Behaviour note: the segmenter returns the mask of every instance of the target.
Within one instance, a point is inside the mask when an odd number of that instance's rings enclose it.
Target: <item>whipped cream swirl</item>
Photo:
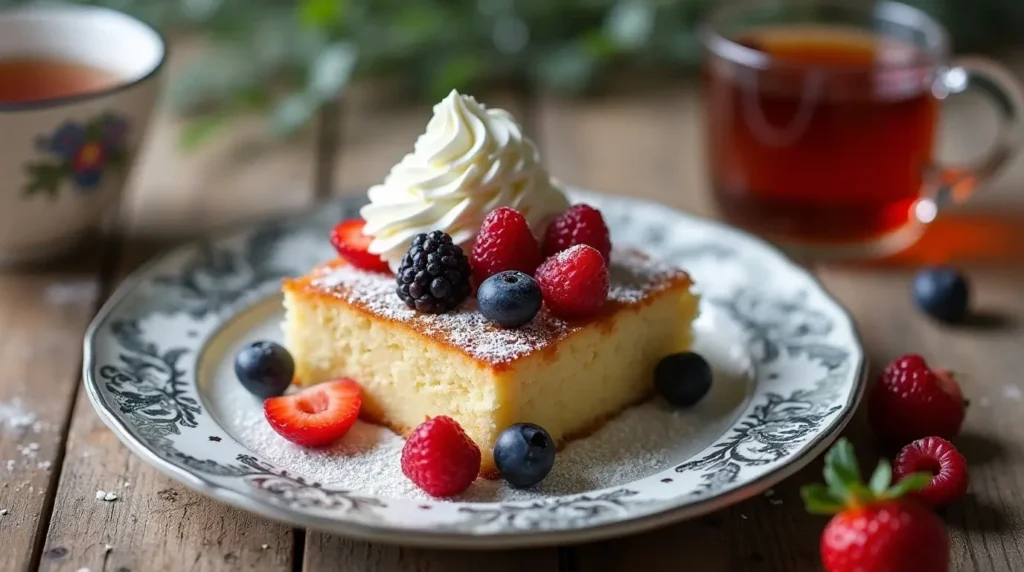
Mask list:
[[[536,145],[522,133],[522,128],[509,112],[501,109],[489,109],[470,96],[460,94],[454,90],[433,108],[433,116],[416,142],[413,150],[394,166],[382,184],[371,187],[368,192],[370,203],[359,212],[366,222],[364,233],[373,237],[368,251],[382,256],[393,271],[397,270],[413,237],[419,233],[441,230],[447,233],[464,249],[470,248],[486,215],[500,206],[513,207],[524,215],[535,235],[539,235],[552,217],[567,209],[569,204],[558,182],[552,179],[540,162]]]

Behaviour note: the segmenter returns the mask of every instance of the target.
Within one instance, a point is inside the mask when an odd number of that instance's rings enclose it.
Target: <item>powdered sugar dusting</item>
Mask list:
[[[423,314],[407,307],[397,296],[394,277],[386,274],[366,272],[347,266],[323,266],[313,272],[312,286],[381,317],[407,323],[426,334],[445,341],[475,358],[496,364],[509,362],[557,342],[580,328],[542,310],[530,324],[517,329],[505,329],[488,322],[478,311],[474,299],[467,300],[455,311],[443,314]],[[610,271],[609,302],[627,305],[637,303],[654,294],[664,290],[686,275],[683,271],[663,264],[636,251],[626,250],[614,253]]]
[[[538,495],[564,495],[628,483],[668,468],[676,460],[672,450],[695,431],[698,425],[696,418],[685,412],[671,410],[656,400],[627,410],[588,438],[571,442],[558,454],[551,474],[536,488],[525,490],[512,489],[504,481],[477,479],[465,493],[451,500],[457,501],[496,502],[536,499]],[[345,488],[375,497],[426,500],[431,498],[402,474],[400,460],[405,440],[386,428],[359,421],[341,441],[325,449],[309,449],[297,446],[280,437],[266,422],[258,407],[238,409],[231,418],[225,420],[227,429],[244,445],[259,455],[297,475],[328,485]]]
[[[20,399],[16,398],[9,402],[0,402],[0,426],[5,426],[11,429],[21,429],[32,428],[36,426],[35,431],[38,432],[38,418],[34,413],[26,409]]]

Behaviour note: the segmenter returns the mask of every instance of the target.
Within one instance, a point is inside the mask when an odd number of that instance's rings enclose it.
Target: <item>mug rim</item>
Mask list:
[[[719,31],[723,21],[750,10],[806,6],[826,7],[871,14],[882,20],[895,21],[907,27],[923,31],[927,39],[927,45],[923,46],[920,54],[908,62],[888,63],[872,67],[871,71],[896,71],[939,67],[948,59],[950,42],[948,31],[938,20],[919,8],[896,0],[886,0],[868,5],[856,4],[841,0],[782,0],[768,4],[745,0],[728,0],[711,11],[698,26],[698,37],[702,46],[714,56],[742,66],[761,70],[774,69],[812,70],[838,74],[846,72],[862,73],[869,68],[841,68],[820,64],[798,63],[782,61],[762,51],[748,47]],[[900,21],[911,20],[911,24]]]
[[[137,17],[122,11],[104,6],[90,5],[44,5],[40,6],[24,6],[0,11],[0,20],[16,14],[76,12],[101,12],[127,19],[131,24],[144,28],[153,34],[159,46],[159,58],[154,66],[147,72],[133,79],[122,81],[103,89],[41,99],[14,103],[0,103],[0,114],[50,109],[97,99],[122,92],[142,84],[156,77],[163,68],[168,58],[168,43],[165,36],[155,27]]]

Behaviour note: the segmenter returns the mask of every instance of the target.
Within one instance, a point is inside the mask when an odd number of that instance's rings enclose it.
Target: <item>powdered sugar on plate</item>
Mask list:
[[[313,271],[311,285],[316,290],[338,298],[383,318],[408,323],[423,333],[459,348],[475,358],[495,364],[506,363],[558,342],[581,327],[562,320],[543,310],[526,326],[516,329],[500,328],[484,319],[472,298],[463,303],[457,311],[441,314],[423,314],[407,307],[396,295],[394,278],[386,274],[366,272],[347,266],[325,265]],[[635,304],[687,277],[684,271],[668,266],[632,249],[614,252],[610,272],[609,302],[624,305]]]
[[[524,491],[511,488],[502,481],[479,479],[454,501],[496,502],[533,499],[540,495],[564,495],[628,483],[666,469],[678,459],[675,450],[698,426],[697,417],[689,413],[670,409],[655,399],[626,411],[589,437],[571,442],[558,454],[552,473],[536,488]],[[294,474],[328,485],[338,486],[376,497],[425,500],[430,498],[403,475],[400,464],[401,451],[405,440],[388,429],[359,421],[342,440],[328,448],[310,449],[297,446],[280,437],[267,423],[258,407],[247,407],[236,411],[232,418],[224,420],[226,429],[240,442],[257,454]]]

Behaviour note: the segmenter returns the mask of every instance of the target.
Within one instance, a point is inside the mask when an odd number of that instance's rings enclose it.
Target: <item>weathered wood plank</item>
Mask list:
[[[292,570],[293,534],[289,527],[222,505],[183,488],[131,454],[103,424],[92,409],[84,392],[80,392],[73,416],[67,451],[40,568],[47,571],[88,569],[124,572],[156,570]],[[312,197],[313,144],[311,136],[283,144],[260,144],[262,123],[248,120],[195,154],[182,154],[176,147],[178,125],[174,120],[161,116],[155,125],[142,164],[138,167],[125,217],[127,229],[114,282],[158,251],[229,222],[261,216],[307,203]],[[97,490],[116,492],[118,500],[108,503],[94,498]]]
[[[307,540],[303,572],[323,572],[341,570],[348,572],[480,572],[518,572],[523,571],[558,572],[558,559],[556,549],[488,552],[472,551],[432,550],[386,546],[362,542],[355,542],[329,535],[309,533]]]
[[[626,96],[608,96],[595,101],[572,102],[544,99],[539,114],[542,151],[554,174],[567,182],[601,191],[651,199],[698,214],[714,212],[706,190],[700,133],[699,104],[695,91],[686,87]],[[789,486],[777,490],[771,498],[756,497],[719,513],[643,535],[571,549],[577,570],[624,571],[638,569],[673,569],[683,560],[694,570],[796,570],[817,564],[816,531],[820,523],[800,512],[798,492],[792,481],[806,480],[821,472],[819,467],[791,480]]]
[[[1002,265],[1002,269],[977,269],[972,274],[977,300],[984,315],[983,325],[959,330],[938,327],[914,312],[909,293],[909,271],[828,268],[819,272],[828,287],[846,304],[857,318],[873,362],[879,365],[905,352],[917,351],[946,361],[940,365],[970,374],[963,386],[974,402],[963,436],[956,442],[972,462],[972,494],[945,514],[952,535],[955,570],[1009,570],[1023,566],[1020,543],[1013,535],[1024,511],[1020,504],[1021,463],[1012,444],[1020,440],[1021,425],[1010,412],[1019,405],[1021,386],[1012,373],[1024,366],[1019,354],[1022,297],[1019,292],[1021,251],[1013,247],[1024,243],[1024,197],[1018,193],[1024,179],[1024,161],[1019,160],[963,214],[952,212],[912,255],[893,262],[960,260]],[[678,95],[656,94],[604,99],[579,105],[546,100],[541,112],[542,147],[554,173],[567,181],[601,190],[650,198],[704,214],[713,214],[701,154],[701,126],[695,92]],[[700,570],[818,570],[817,542],[824,519],[804,514],[798,495],[799,485],[820,479],[820,460],[776,488],[772,499],[756,498],[714,515],[644,535],[575,549],[578,570],[629,570],[637,566],[658,569],[679,564],[679,554],[686,554],[687,563]],[[975,99],[951,103],[944,133],[955,136],[944,143],[945,156],[964,159],[983,146],[993,126],[973,121],[984,109]],[[856,444],[865,466],[875,462],[879,452],[860,412],[846,432]]]
[[[951,533],[953,569],[1006,571],[1024,568],[1024,545],[1018,532],[1024,521],[1024,460],[1017,444],[1024,440],[1024,426],[1019,415],[1024,385],[1018,372],[1024,369],[1024,355],[1019,351],[1024,337],[1024,295],[1020,288],[1024,275],[1024,156],[1018,156],[988,188],[983,189],[966,206],[941,213],[919,244],[877,268],[823,267],[816,271],[826,286],[855,316],[875,370],[904,353],[921,353],[935,366],[957,371],[965,396],[971,401],[961,435],[953,441],[969,461],[971,484],[967,497],[942,513]],[[962,267],[970,278],[977,319],[967,327],[942,327],[914,309],[910,289],[912,272],[925,263],[948,263]],[[960,162],[976,158],[987,149],[999,123],[989,103],[974,95],[955,98],[944,106],[941,152],[945,159]],[[1019,55],[1008,62],[1018,75],[1024,76],[1023,60]],[[873,443],[866,429],[857,443],[867,452]]]
[[[63,451],[62,443],[79,378],[81,337],[93,313],[99,294],[99,273],[106,240],[95,245],[69,261],[44,271],[0,273],[0,324],[6,333],[0,347],[0,367],[5,372],[0,378],[0,537],[7,548],[0,551],[0,570],[28,570],[35,547],[41,543],[53,498],[55,479]]]
[[[417,136],[423,131],[430,116],[430,105],[404,106],[378,96],[378,92],[371,87],[350,91],[343,104],[341,147],[335,181],[337,192],[353,195],[364,194],[367,187],[383,180],[392,166],[411,150]],[[482,553],[414,549],[355,541],[315,531],[307,531],[304,572],[325,572],[332,570],[385,572],[483,570],[535,570],[539,572],[558,570],[558,553],[555,549]],[[514,112],[522,111],[517,97],[504,94],[494,94],[479,98],[488,105],[506,108]]]
[[[1024,461],[1018,444],[1024,440],[1024,426],[1019,415],[1024,387],[1018,372],[1024,369],[1024,359],[1020,351],[1024,320],[1024,301],[1019,286],[1024,277],[1022,270],[969,269],[978,308],[992,318],[985,324],[974,327],[954,328],[940,326],[914,310],[910,297],[910,271],[829,268],[818,271],[827,287],[857,316],[860,329],[876,371],[892,358],[907,353],[921,353],[935,366],[956,371],[970,403],[962,433],[953,441],[969,461],[971,484],[968,496],[943,513],[951,534],[954,569],[1006,571],[1024,568],[1024,546],[1019,533],[1024,515]],[[873,444],[866,430],[858,435],[857,446],[867,453]]]
[[[611,94],[592,100],[583,101],[543,98],[536,114],[534,131],[543,159],[555,176],[567,183],[606,193],[641,197],[700,214],[709,214],[712,208],[706,192],[699,101],[693,88],[660,89],[650,93]]]

